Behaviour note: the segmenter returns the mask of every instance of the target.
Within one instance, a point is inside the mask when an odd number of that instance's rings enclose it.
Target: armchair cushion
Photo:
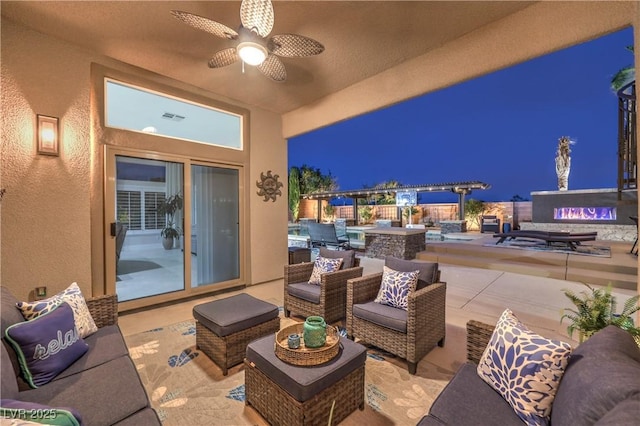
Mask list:
[[[321,287],[317,285],[313,285],[305,282],[301,283],[296,283],[288,285],[286,288],[289,294],[296,297],[307,301],[312,303],[319,304],[320,300]]]
[[[315,259],[313,270],[309,279],[309,284],[317,285],[321,285],[321,278],[322,274],[334,272],[340,269],[341,264],[342,266],[343,259],[339,258],[333,259],[319,256]]]
[[[439,264],[431,262],[406,260],[397,258],[388,255],[385,259],[385,266],[397,271],[408,272],[419,270],[418,281],[416,288],[418,290],[438,281],[438,272]]]
[[[490,341],[481,358],[477,371],[481,378],[496,390],[512,407],[518,416],[528,425],[548,425],[553,401],[561,379],[567,366],[572,350],[571,346],[564,342],[547,339],[531,331],[518,321],[510,310],[506,309],[499,319]]]
[[[390,329],[403,333],[407,333],[407,311],[402,309],[394,308],[390,306],[368,301],[367,303],[353,305],[353,316]]]
[[[346,269],[354,267],[355,250],[331,250],[324,247],[319,247],[319,256],[326,258],[330,258],[335,259],[339,258],[343,260],[342,264],[340,269]]]
[[[416,270],[409,272],[396,271],[384,265],[383,270],[382,282],[377,296],[374,302],[393,307],[402,309],[406,311],[408,307],[408,296],[410,292],[415,290],[417,284],[419,271]]]

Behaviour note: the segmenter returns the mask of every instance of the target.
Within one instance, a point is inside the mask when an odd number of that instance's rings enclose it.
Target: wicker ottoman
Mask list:
[[[280,322],[278,306],[260,300],[243,293],[226,298],[198,305],[193,308],[193,315],[196,320],[196,347],[201,350],[222,369],[223,375],[227,376],[228,368],[242,362],[246,350],[247,344],[253,340],[266,335],[274,335],[279,329]]]
[[[276,357],[274,347],[275,335],[261,338],[250,343],[247,347],[245,362],[245,403],[254,407],[271,425],[327,425],[333,400],[335,404],[332,423],[337,424],[358,408],[364,410],[364,380],[366,353],[365,347],[341,337],[341,349],[336,358],[322,365],[311,367],[290,365]]]

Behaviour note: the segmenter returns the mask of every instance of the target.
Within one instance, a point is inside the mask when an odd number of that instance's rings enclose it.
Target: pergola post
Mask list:
[[[353,214],[354,224],[357,226],[359,223],[358,219],[357,204],[358,199],[354,197],[353,199],[352,197],[353,209]]]
[[[322,213],[321,208],[322,210],[322,200],[323,199],[319,198],[317,200],[317,223],[321,223]]]
[[[465,214],[465,196],[471,193],[471,189],[465,188],[454,188],[453,187],[452,192],[458,194],[458,212],[459,220],[464,220]]]

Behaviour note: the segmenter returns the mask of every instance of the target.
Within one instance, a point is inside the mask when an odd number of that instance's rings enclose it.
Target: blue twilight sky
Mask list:
[[[633,44],[633,29],[624,30],[487,75],[374,112],[290,139],[288,143],[288,167],[308,164],[336,177],[341,190],[361,189],[388,180],[396,180],[405,185],[440,183],[478,180],[491,184],[491,189],[473,192],[469,197],[487,201],[509,201],[515,194],[530,200],[532,191],[558,190],[554,159],[558,138],[567,135],[577,142],[572,147],[572,164],[568,189],[615,188],[617,176],[617,98],[610,88],[610,80],[618,70],[634,63],[633,54],[624,48]],[[424,194],[421,202],[457,202],[456,194]]]

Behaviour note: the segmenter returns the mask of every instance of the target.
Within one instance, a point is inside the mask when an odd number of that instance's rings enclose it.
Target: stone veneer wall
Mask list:
[[[441,234],[456,233],[467,232],[466,221],[457,220],[457,221],[440,221],[441,230]]]
[[[379,258],[383,259],[387,256],[391,256],[402,259],[408,260],[415,259],[417,253],[426,250],[425,236],[425,232],[405,235],[395,234],[365,234],[365,246],[366,248],[365,257]]]
[[[593,224],[577,224],[555,223],[543,223],[524,222],[520,223],[520,230],[564,231],[575,232],[598,232],[597,240],[616,241],[633,242],[637,235],[637,230],[635,225],[615,225]]]

